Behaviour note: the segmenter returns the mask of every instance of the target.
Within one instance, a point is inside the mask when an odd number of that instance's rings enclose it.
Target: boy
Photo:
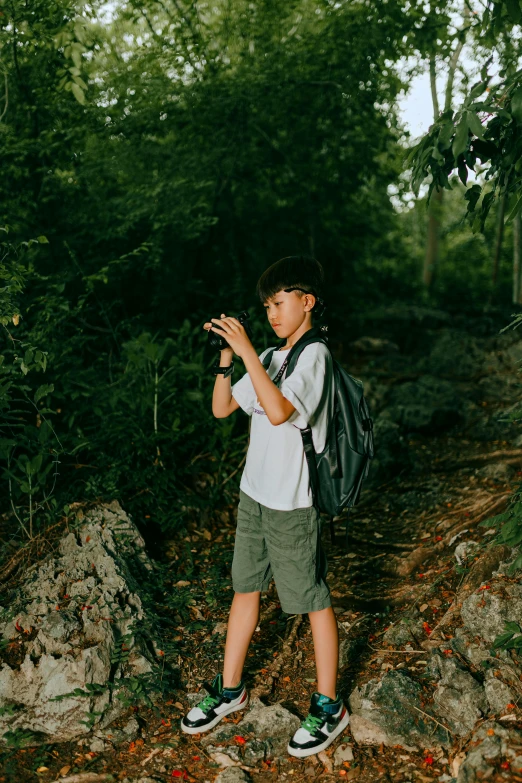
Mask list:
[[[309,714],[288,744],[288,751],[292,756],[302,757],[317,753],[329,746],[348,724],[348,713],[336,690],[338,659],[337,623],[326,582],[327,562],[321,544],[321,522],[310,491],[308,469],[299,429],[311,425],[316,451],[324,449],[328,423],[327,414],[332,393],[332,358],[324,344],[314,343],[305,347],[290,377],[285,380],[283,363],[288,351],[312,325],[313,310],[322,291],[323,269],[314,258],[290,257],[278,261],[265,271],[258,282],[257,290],[275,334],[287,343],[274,353],[269,367],[266,371],[261,361],[271,349],[258,356],[244,328],[236,318],[221,316],[204,325],[206,329],[218,329],[229,345],[221,352],[211,407],[216,418],[227,417],[240,407],[252,418],[249,448],[241,482],[232,573],[234,594],[228,622],[223,674],[218,674],[212,684],[205,684],[208,695],[182,719],[181,729],[192,734],[212,729],[225,715],[247,706],[248,696],[241,678],[249,644],[259,619],[260,592],[267,589],[273,576],[283,611],[290,614],[308,613],[312,629],[319,691],[312,695]],[[248,372],[232,388],[230,378],[233,353],[241,357]]]

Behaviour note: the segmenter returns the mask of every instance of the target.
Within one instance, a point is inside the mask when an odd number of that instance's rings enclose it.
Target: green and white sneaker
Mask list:
[[[242,682],[236,688],[224,689],[223,684],[221,672],[214,679],[212,683],[205,682],[203,686],[208,693],[197,706],[191,709],[181,721],[181,730],[188,734],[195,734],[210,730],[227,715],[238,710],[244,709],[248,703],[248,696],[246,688]]]
[[[290,755],[301,758],[318,753],[327,748],[343,731],[349,723],[349,712],[339,697],[335,700],[316,692],[312,695],[309,713],[290,741],[287,750]]]

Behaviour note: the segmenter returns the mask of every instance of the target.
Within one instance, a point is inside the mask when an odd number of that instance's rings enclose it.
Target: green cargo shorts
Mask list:
[[[271,509],[255,501],[240,490],[232,574],[233,590],[239,594],[267,590],[273,576],[283,612],[297,614],[318,611],[331,606],[330,592],[325,580],[327,569],[327,559],[321,544],[321,517],[314,507],[283,511]]]

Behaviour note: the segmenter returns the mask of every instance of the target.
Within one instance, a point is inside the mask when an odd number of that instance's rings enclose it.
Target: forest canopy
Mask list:
[[[488,161],[505,209],[517,195],[518,126],[520,110],[516,3],[490,3],[484,15],[459,2],[331,2],[327,0],[191,3],[174,0],[86,3],[69,0],[1,0],[0,5],[0,189],[3,285],[0,314],[4,330],[1,400],[4,411],[0,445],[7,504],[28,536],[73,500],[118,497],[166,529],[175,528],[190,508],[203,517],[222,495],[233,492],[245,446],[245,427],[211,418],[209,399],[212,380],[201,325],[212,314],[250,309],[260,350],[269,340],[254,284],[267,265],[288,254],[311,253],[325,265],[329,314],[334,334],[354,328],[354,314],[402,302],[478,312],[485,307],[509,308],[514,296],[511,260],[521,236],[515,220],[499,235],[497,215],[483,210],[479,226],[465,219],[464,168]],[[414,148],[401,120],[397,103],[414,74],[427,70],[448,80],[431,132]],[[502,84],[484,101],[458,58],[465,41],[484,68],[493,49],[502,63]],[[509,132],[514,151],[509,176],[495,155]],[[427,213],[423,181],[446,193]],[[466,194],[475,209],[477,187],[491,209],[493,198],[480,178]],[[412,201],[408,165],[412,166],[419,199]],[[461,108],[454,80],[469,95]]]

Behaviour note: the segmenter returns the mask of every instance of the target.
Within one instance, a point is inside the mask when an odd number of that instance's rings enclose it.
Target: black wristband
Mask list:
[[[232,375],[234,368],[234,364],[232,360],[230,365],[225,367],[219,366],[219,364],[217,361],[213,366],[213,371],[214,375],[222,374],[224,378],[226,378]]]

